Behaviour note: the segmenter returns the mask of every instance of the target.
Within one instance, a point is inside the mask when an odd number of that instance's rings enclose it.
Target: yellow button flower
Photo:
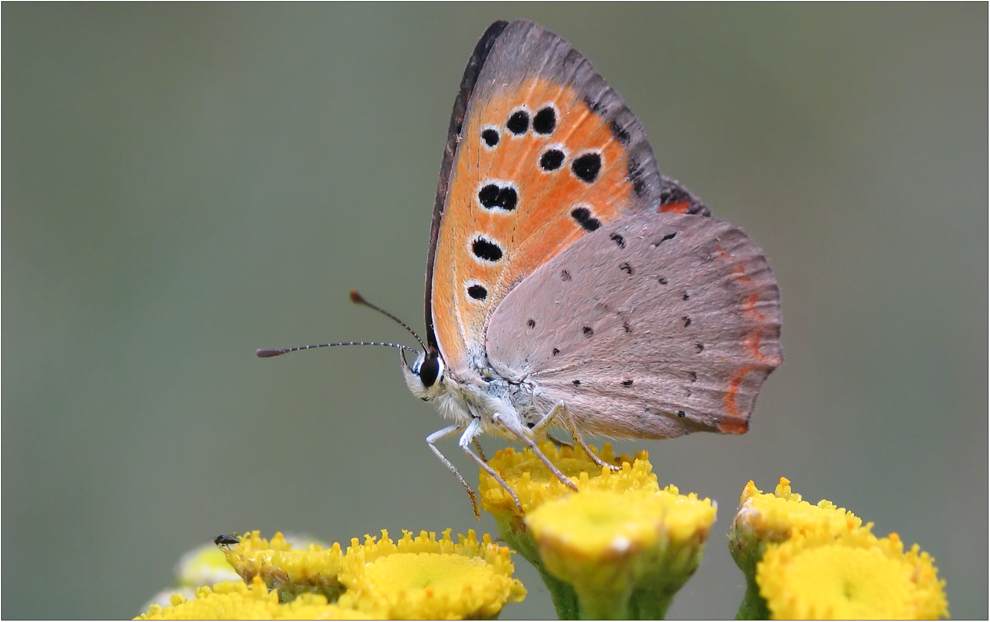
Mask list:
[[[340,605],[392,619],[432,619],[495,618],[506,603],[521,601],[527,592],[520,582],[511,576],[514,569],[508,548],[495,545],[487,534],[480,543],[473,530],[453,541],[448,528],[439,540],[431,533],[423,532],[417,537],[406,531],[398,542],[393,542],[384,530],[379,541],[367,535],[364,545],[354,539],[343,560],[340,580],[347,590],[339,601]]]
[[[559,447],[546,440],[540,444],[540,449],[552,463],[581,489],[619,490],[642,489],[657,491],[659,487],[646,453],[642,452],[635,460],[625,455],[616,456],[608,442],[598,456],[606,463],[622,467],[621,471],[614,472],[597,464],[580,448]],[[545,464],[529,450],[518,452],[511,447],[498,451],[488,463],[513,489],[519,498],[524,514],[544,502],[574,492],[549,471]],[[481,476],[479,489],[482,497],[482,507],[499,519],[519,515],[519,511],[505,489],[484,470],[480,470]]]
[[[745,574],[747,586],[744,598],[736,617],[740,619],[765,619],[770,615],[756,583],[756,567],[768,546],[785,541],[792,537],[811,532],[824,532],[836,537],[861,530],[869,531],[872,525],[863,526],[862,521],[852,513],[826,500],[813,505],[803,500],[801,495],[792,491],[789,479],[781,477],[774,493],[762,493],[752,481],[748,482],[741,495],[740,503],[730,531],[730,552],[737,565]]]
[[[799,535],[782,544],[769,548],[758,566],[756,579],[773,619],[934,619],[949,616],[944,591],[944,582],[937,579],[937,571],[930,556],[915,545],[906,553],[898,536],[894,533],[882,540],[863,530],[837,537],[827,531]]]
[[[539,571],[550,593],[559,617],[631,615],[650,617],[662,615],[673,593],[690,574],[699,560],[704,541],[714,517],[714,507],[708,500],[700,501],[694,496],[683,497],[672,486],[662,492],[645,451],[634,459],[625,455],[617,456],[607,442],[597,455],[606,463],[622,467],[616,471],[598,465],[581,448],[559,447],[546,440],[539,448],[581,491],[576,494],[549,471],[541,459],[528,450],[519,452],[511,448],[498,452],[488,463],[518,495],[522,509],[518,508],[502,486],[482,469],[480,488],[483,508],[495,517],[502,539]],[[580,596],[577,586],[583,580],[564,572],[565,565],[578,575],[587,572],[592,576],[607,576],[614,571],[613,583],[626,585],[625,572],[592,562],[574,547],[585,545],[600,553],[623,538],[628,542],[631,565],[644,564],[657,574],[649,596],[641,598],[634,585],[621,605],[603,603],[600,607],[590,603],[597,597],[589,592]],[[665,554],[677,548],[668,546],[671,538],[689,541],[696,533],[701,535],[699,546],[680,549],[688,552],[683,559],[665,559],[659,567],[643,560],[657,554],[645,542],[663,540]],[[548,509],[544,519],[529,520],[558,499],[576,504],[577,509],[554,512]],[[615,509],[609,512],[592,500],[582,501],[584,495],[592,492],[614,495],[608,503]],[[658,517],[643,510],[661,499],[666,504]],[[539,546],[530,529],[538,523],[543,529],[543,539]],[[707,507],[696,514],[687,508],[692,502]],[[669,593],[655,586],[665,582],[672,586]],[[582,535],[571,539],[566,535],[571,529]],[[620,524],[634,532],[622,534]],[[646,532],[663,534],[659,536],[643,536]],[[671,582],[671,576],[681,577]]]
[[[324,596],[315,594],[304,594],[289,604],[280,604],[278,592],[268,590],[261,578],[257,577],[250,586],[242,582],[222,582],[210,587],[197,588],[195,599],[187,600],[180,595],[172,596],[172,603],[164,608],[153,604],[149,611],[135,619],[142,620],[193,620],[280,619],[327,620],[372,619],[362,612],[344,609],[336,605],[329,604]]]
[[[544,503],[530,512],[525,521],[536,542],[542,563],[551,574],[572,586],[578,597],[580,617],[588,618],[658,618],[663,616],[673,596],[695,571],[700,563],[704,545],[715,517],[715,507],[708,499],[700,500],[694,495],[683,496],[672,486],[662,491],[634,490],[586,490]]]
[[[310,543],[303,548],[296,548],[279,532],[269,540],[260,537],[260,532],[254,531],[241,536],[239,544],[224,545],[225,558],[245,582],[250,582],[256,577],[260,577],[269,588],[278,591],[285,602],[300,594],[311,592],[324,595],[330,602],[336,601],[343,589],[337,577],[340,571],[343,552],[339,544],[335,543],[327,549],[316,543]]]

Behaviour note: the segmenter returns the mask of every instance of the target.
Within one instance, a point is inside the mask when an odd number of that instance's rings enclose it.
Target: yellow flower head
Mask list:
[[[541,563],[552,575],[573,586],[586,617],[654,617],[663,614],[673,595],[696,570],[715,515],[715,508],[709,499],[699,500],[695,494],[684,496],[671,486],[661,491],[637,489],[620,491],[587,487],[580,492],[549,501],[532,510],[524,519],[537,546]]]
[[[299,593],[314,592],[323,595],[332,602],[338,598],[343,589],[337,578],[343,553],[339,544],[335,543],[328,549],[312,542],[303,548],[296,548],[279,532],[270,540],[262,538],[257,530],[241,536],[239,544],[228,545],[224,553],[228,562],[247,583],[259,576],[270,589],[278,590],[284,600],[290,600]]]
[[[862,525],[862,520],[849,511],[823,499],[814,505],[802,500],[802,496],[792,491],[789,480],[783,477],[773,493],[761,493],[752,481],[748,482],[741,496],[740,503],[734,522],[741,528],[758,533],[764,539],[775,541],[785,540],[794,533],[824,528],[832,533],[841,534],[859,529]]]
[[[782,542],[795,535],[810,532],[826,531],[836,537],[863,529],[869,531],[872,525],[863,526],[862,520],[852,513],[826,500],[822,500],[816,505],[803,501],[801,495],[793,492],[787,479],[782,477],[774,493],[761,493],[751,480],[744,488],[730,534],[730,548],[736,563],[751,578],[767,544]]]
[[[756,581],[774,619],[936,619],[948,615],[943,581],[939,580],[931,557],[914,545],[906,554],[897,533],[881,540],[864,530],[847,533],[838,538],[826,530],[798,535],[783,544],[769,547],[758,566]]]
[[[370,619],[360,612],[346,609],[328,603],[324,596],[315,594],[304,594],[287,605],[280,604],[277,592],[268,590],[261,578],[257,577],[250,586],[242,582],[222,582],[210,587],[197,588],[195,599],[187,600],[181,595],[174,595],[170,605],[162,607],[153,604],[147,612],[135,619],[144,620],[196,620],[249,619],[321,619],[325,620]]]
[[[354,538],[343,560],[340,580],[347,590],[338,604],[391,619],[422,619],[495,618],[506,603],[522,601],[527,591],[518,580],[512,578],[513,568],[508,547],[496,546],[486,534],[480,543],[473,530],[453,543],[449,528],[438,541],[433,533],[421,532],[417,538],[406,530],[399,541],[394,543],[383,529],[380,541],[367,535],[364,545]]]
[[[625,455],[617,456],[607,442],[598,456],[605,462],[623,467],[621,471],[614,472],[597,464],[579,447],[558,447],[548,441],[540,443],[540,449],[552,463],[582,490],[643,490],[658,491],[659,487],[645,450],[635,460]],[[516,493],[525,513],[544,502],[574,492],[549,471],[545,464],[529,450],[518,452],[510,447],[497,452],[488,463],[509,485]],[[483,507],[498,519],[518,514],[518,509],[505,489],[485,471],[481,469],[480,489]]]

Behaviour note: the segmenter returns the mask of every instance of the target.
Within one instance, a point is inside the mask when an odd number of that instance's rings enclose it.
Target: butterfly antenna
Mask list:
[[[317,344],[277,349],[260,349],[256,350],[256,356],[262,358],[266,358],[278,356],[286,353],[303,350],[326,347],[339,346],[353,346],[357,345],[368,346],[379,346],[392,347],[419,354],[417,350],[406,345],[387,342],[353,341],[349,342],[338,342],[322,344]]]
[[[428,350],[427,346],[415,331],[405,323],[394,315],[375,305],[365,300],[355,289],[350,292],[350,298],[352,302],[366,306],[382,314],[391,319],[407,330],[417,341],[422,347],[424,352]]]

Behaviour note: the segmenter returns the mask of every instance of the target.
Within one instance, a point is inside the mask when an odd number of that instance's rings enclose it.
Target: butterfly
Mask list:
[[[472,488],[435,444],[443,438],[457,435],[459,447],[519,502],[512,488],[471,448],[481,434],[495,434],[522,442],[563,482],[575,487],[536,446],[552,427],[563,427],[596,462],[605,466],[583,441],[583,434],[657,440],[699,431],[739,434],[745,432],[763,381],[781,363],[779,290],[763,252],[740,229],[712,217],[707,206],[677,182],[661,174],[639,120],[585,58],[560,37],[529,21],[496,21],[482,36],[469,60],[452,113],[433,211],[426,276],[426,341],[410,365],[399,345],[404,378],[413,395],[432,403],[451,424],[426,438],[429,447],[457,477],[477,506]],[[260,356],[284,351],[259,351]]]

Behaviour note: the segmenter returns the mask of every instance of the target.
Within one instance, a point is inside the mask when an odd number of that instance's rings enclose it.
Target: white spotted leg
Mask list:
[[[479,419],[473,419],[466,427],[451,425],[428,436],[426,440],[431,450],[458,479],[469,495],[476,518],[480,518],[480,513],[475,492],[455,467],[442,453],[435,445],[438,440],[463,430],[458,442],[459,447],[481,468],[491,476],[508,492],[517,508],[522,513],[522,506],[516,494],[500,475],[475,453],[471,450],[470,446],[481,432]]]
[[[472,488],[455,467],[442,453],[435,445],[438,440],[461,431],[464,427],[457,425],[451,425],[432,434],[426,438],[429,447],[433,452],[441,461],[455,476],[462,485],[469,496],[475,516],[480,519],[480,513],[475,492]]]
[[[577,443],[595,463],[602,467],[606,467],[613,471],[617,471],[621,470],[621,466],[609,464],[600,459],[590,448],[586,443],[577,428],[569,411],[563,402],[558,402],[540,421],[532,430],[532,434],[541,434],[558,419],[571,434],[573,438]]]

